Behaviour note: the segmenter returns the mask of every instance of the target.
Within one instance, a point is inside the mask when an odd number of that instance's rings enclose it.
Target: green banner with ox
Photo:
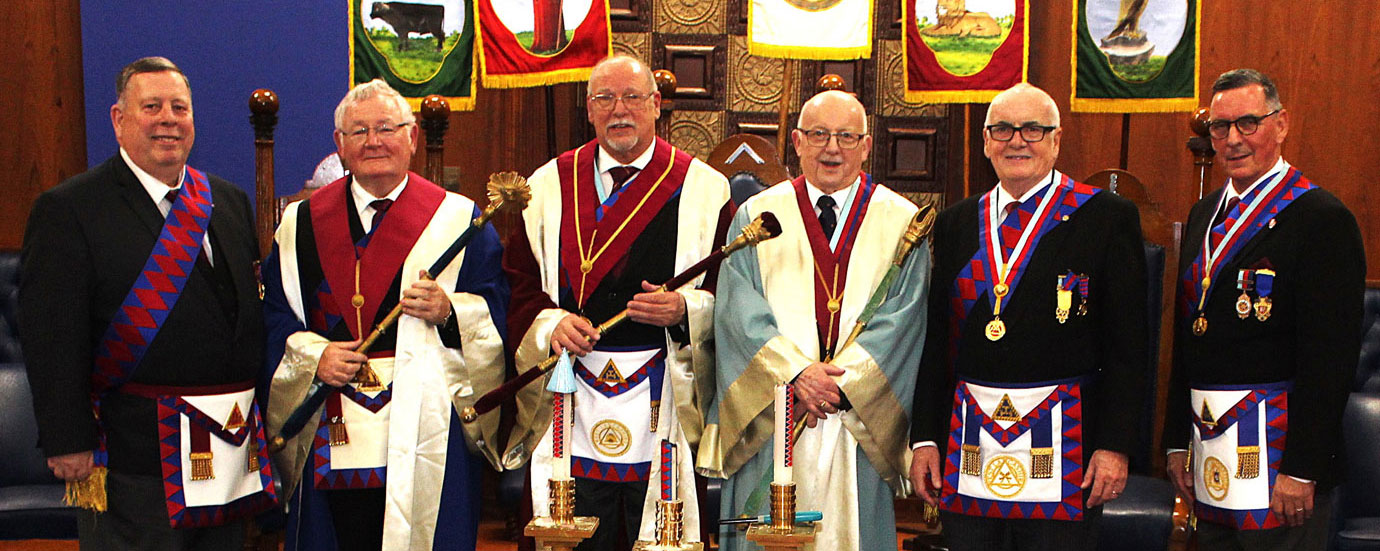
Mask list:
[[[372,0],[349,0],[350,42],[350,76],[351,86],[377,78],[382,79],[408,99],[414,110],[419,109],[421,100],[429,95],[436,94],[446,98],[453,110],[470,110],[474,108],[475,88],[474,42],[475,30],[472,0],[418,0],[406,2],[387,2]]]
[[[1074,3],[1072,111],[1133,113],[1191,111],[1198,107],[1200,0],[1078,0]]]

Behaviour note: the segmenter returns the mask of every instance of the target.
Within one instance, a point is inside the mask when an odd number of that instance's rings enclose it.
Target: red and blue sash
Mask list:
[[[831,249],[829,236],[825,236],[807,191],[805,178],[801,175],[792,182],[812,254],[815,273],[814,282],[816,319],[822,358],[832,356],[839,336],[842,295],[846,286],[846,277],[853,247],[877,185],[867,173],[860,173],[861,182],[846,218],[842,223],[841,233],[837,246]],[[831,301],[835,307],[830,309]]]
[[[598,149],[598,141],[592,141],[557,158],[557,169],[561,185],[562,214],[560,255],[564,287],[571,289],[577,305],[583,305],[602,281],[624,257],[627,250],[666,203],[680,191],[693,157],[673,147],[658,137],[653,145],[653,156],[645,167],[602,205],[598,199],[595,166]]]
[[[1015,292],[1027,265],[1043,236],[1068,218],[1090,198],[1103,190],[1075,181],[1066,175],[1060,174],[1061,178],[1057,185],[1049,206],[1041,216],[1036,216],[1045,191],[1040,192],[1021,204],[1017,210],[1003,220],[998,230],[1004,248],[1013,248],[1027,226],[1035,224],[1019,257],[1010,260],[1011,265],[1007,280],[1008,298]],[[950,325],[950,360],[956,358],[964,324],[979,297],[986,295],[995,308],[997,299],[993,290],[997,277],[997,253],[991,245],[992,228],[989,210],[997,190],[995,188],[981,197],[978,210],[979,222],[978,249],[974,256],[956,277],[950,292],[950,302],[953,321]]]
[[[1292,167],[1281,175],[1277,174],[1244,195],[1236,207],[1229,212],[1223,222],[1209,229],[1197,256],[1181,278],[1182,298],[1179,305],[1181,317],[1190,320],[1200,316],[1208,295],[1216,285],[1221,267],[1226,264],[1263,228],[1296,199],[1317,186],[1303,176],[1299,170]],[[1203,282],[1206,277],[1210,285],[1204,290]]]
[[[100,403],[104,395],[129,381],[185,288],[203,244],[213,209],[212,195],[206,174],[186,166],[183,189],[176,197],[148,259],[135,282],[113,317],[96,349],[92,377],[92,404],[99,420]],[[102,429],[95,455],[95,466],[104,467],[108,461]]]

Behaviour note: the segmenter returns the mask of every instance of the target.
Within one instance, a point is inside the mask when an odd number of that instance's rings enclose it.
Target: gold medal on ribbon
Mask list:
[[[351,302],[352,306],[356,308],[362,308],[365,304],[365,297],[361,294],[356,294],[352,296]]]
[[[1004,322],[999,318],[995,318],[986,325],[986,336],[989,340],[994,342],[1003,338],[1006,332],[1006,328]]]
[[[1066,322],[1070,313],[1072,298],[1072,291],[1060,288],[1057,292],[1057,303],[1055,315],[1058,323],[1062,324]]]
[[[1252,308],[1252,303],[1250,298],[1247,293],[1243,291],[1239,296],[1235,305],[1237,314],[1239,318],[1244,320],[1251,314]]]
[[[1192,327],[1192,331],[1195,336],[1203,336],[1207,329],[1208,323],[1205,317],[1201,315],[1193,321]]]
[[[1269,297],[1260,297],[1255,304],[1255,312],[1257,320],[1263,322],[1268,320],[1271,314],[1272,308],[1272,299]]]

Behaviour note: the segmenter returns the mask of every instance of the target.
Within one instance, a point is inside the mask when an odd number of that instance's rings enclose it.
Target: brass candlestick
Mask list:
[[[681,542],[683,531],[683,503],[680,499],[670,501],[658,501],[657,506],[657,544],[663,546],[678,546]]]
[[[773,482],[770,487],[770,510],[771,520],[770,525],[773,530],[784,533],[793,531],[796,506],[795,484],[793,482],[781,484]]]
[[[574,514],[575,492],[573,479],[558,480],[552,478],[548,481],[549,493],[549,516],[556,525],[569,525],[574,524]]]

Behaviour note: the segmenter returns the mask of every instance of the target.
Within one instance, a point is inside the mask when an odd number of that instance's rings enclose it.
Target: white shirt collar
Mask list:
[[[357,215],[363,226],[366,230],[370,227],[375,211],[370,207],[372,202],[379,199],[387,199],[396,201],[408,182],[408,176],[404,176],[402,182],[398,185],[387,195],[383,197],[374,197],[351,177],[349,188],[353,198]]]
[[[122,158],[155,204],[166,217],[167,213],[163,204],[168,192],[181,187],[186,173],[185,168],[179,173],[179,179],[176,186],[171,187],[149,174],[132,161],[125,149],[121,147],[119,151]],[[166,206],[170,210],[170,204]]]
[[[849,185],[832,193],[828,194],[834,201],[837,209],[842,209],[846,201],[860,182],[860,175]],[[826,194],[812,183],[806,180],[806,186],[807,196],[810,201],[811,205],[818,209],[817,205],[820,197]]]
[[[1290,166],[1281,156],[1270,170],[1264,174],[1254,182],[1242,193],[1237,192],[1230,177],[1225,187],[1225,195],[1223,199],[1224,203],[1233,198],[1240,198],[1247,194],[1259,186],[1264,181],[1270,178],[1271,176],[1288,170]]]
[[[1017,198],[1012,196],[1003,186],[999,184],[996,192],[995,201],[999,212],[1013,199],[1023,203],[1045,188],[1046,185],[1058,180],[1058,170],[1053,170],[1041,180],[1042,184],[1038,184],[1025,191],[1022,196]]]
[[[635,168],[640,171],[648,165],[655,149],[655,141],[645,149],[646,150],[631,162],[626,164],[617,161],[602,145],[598,148],[599,152],[598,165],[601,173],[607,173],[609,169],[620,166],[629,166]]]

